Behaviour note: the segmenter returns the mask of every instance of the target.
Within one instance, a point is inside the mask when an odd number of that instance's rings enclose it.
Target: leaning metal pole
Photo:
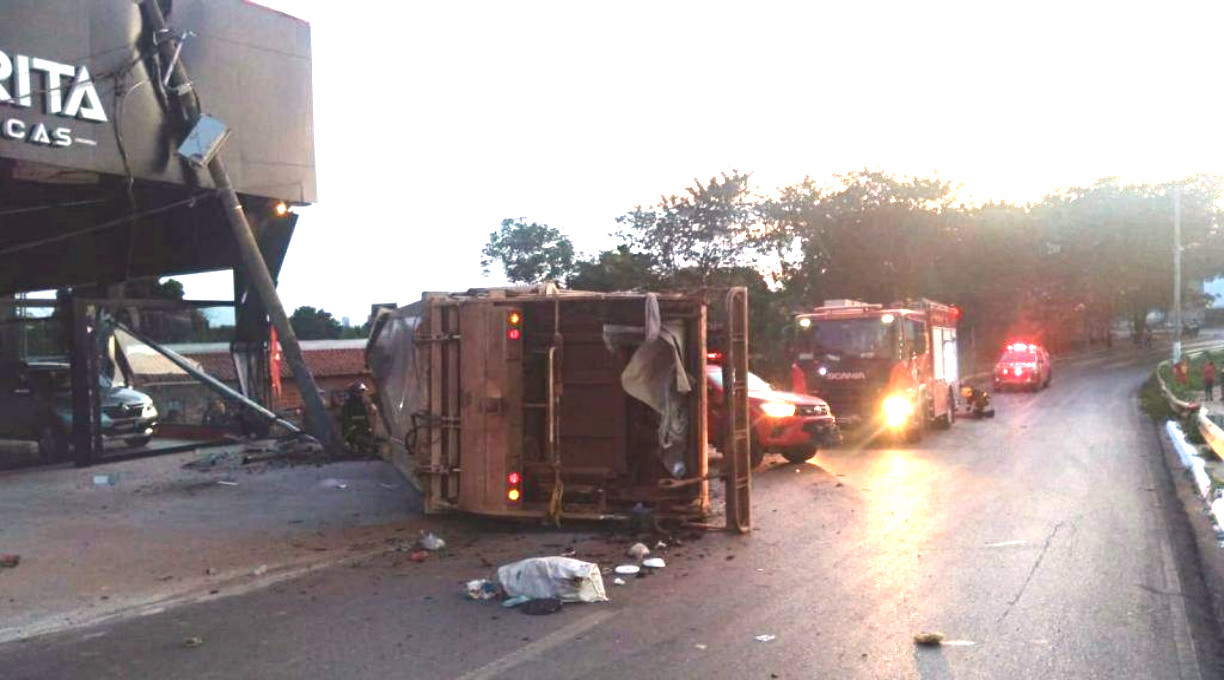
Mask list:
[[[220,197],[241,258],[241,263],[252,288],[259,297],[277,331],[283,354],[291,369],[305,408],[306,430],[328,448],[333,444],[330,422],[316,383],[302,355],[301,348],[278,295],[270,273],[263,259],[241,204],[229,178],[224,162],[218,152],[208,164],[208,170]],[[181,58],[176,53],[175,40],[171,39],[162,10],[157,0],[141,0],[142,13],[164,63],[169,65],[170,73],[166,88],[169,95],[177,99],[180,121],[184,135],[194,126],[200,115],[199,106]]]

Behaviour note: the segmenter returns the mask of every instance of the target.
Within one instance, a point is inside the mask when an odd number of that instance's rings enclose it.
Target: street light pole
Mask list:
[[[1181,268],[1182,249],[1181,244],[1181,192],[1180,187],[1173,187],[1174,223],[1174,245],[1173,249],[1174,267],[1173,311],[1174,321],[1172,352],[1172,360],[1174,364],[1180,361],[1182,348],[1182,308],[1181,295],[1182,291]]]

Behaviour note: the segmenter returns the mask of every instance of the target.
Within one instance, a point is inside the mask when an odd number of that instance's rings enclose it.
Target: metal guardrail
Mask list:
[[[1169,361],[1166,360],[1157,365],[1156,374],[1161,390],[1165,397],[1171,408],[1180,415],[1187,415],[1196,412],[1201,408],[1199,403],[1182,400],[1174,394],[1168,386],[1161,373],[1161,368],[1169,365]]]
[[[1220,418],[1219,414],[1212,414],[1210,410],[1198,403],[1182,400],[1171,391],[1161,373],[1161,368],[1169,364],[1167,360],[1158,365],[1156,373],[1160,387],[1171,408],[1181,416],[1196,414],[1196,420],[1197,426],[1204,440],[1218,458],[1224,459],[1224,429],[1213,417]]]
[[[1198,425],[1201,434],[1208,445],[1219,458],[1224,459],[1224,429],[1212,418],[1213,414],[1207,408],[1200,408],[1197,415]],[[1220,418],[1219,414],[1214,417]]]

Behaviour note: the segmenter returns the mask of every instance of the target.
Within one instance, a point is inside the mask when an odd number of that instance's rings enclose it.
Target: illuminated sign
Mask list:
[[[0,103],[18,109],[32,109],[41,107],[43,113],[73,121],[107,122],[107,117],[87,66],[79,67],[25,55],[10,55],[0,50]],[[30,120],[14,115],[0,115],[0,138],[53,147],[68,147],[76,143],[96,146],[96,140],[77,137],[72,128]]]

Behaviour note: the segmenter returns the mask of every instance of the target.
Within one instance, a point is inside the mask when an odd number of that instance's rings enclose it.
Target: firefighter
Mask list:
[[[369,412],[365,397],[368,389],[362,382],[356,382],[349,386],[347,399],[342,406],[340,415],[342,432],[345,443],[355,452],[363,452],[371,443],[373,439]]]

